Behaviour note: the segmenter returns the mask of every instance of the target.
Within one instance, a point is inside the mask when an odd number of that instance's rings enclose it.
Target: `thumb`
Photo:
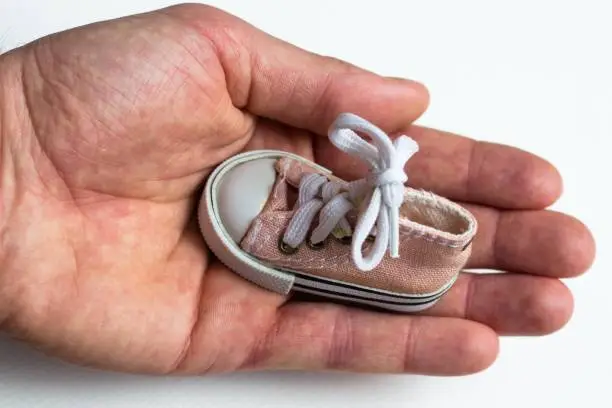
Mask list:
[[[170,7],[164,10],[193,28],[213,44],[225,73],[228,90],[234,106],[258,115],[321,134],[325,134],[329,125],[338,113],[349,111],[373,121],[389,132],[396,131],[417,119],[426,109],[428,102],[428,93],[424,86],[414,81],[382,77],[339,60],[311,53],[268,35],[236,17],[209,6],[191,4]]]

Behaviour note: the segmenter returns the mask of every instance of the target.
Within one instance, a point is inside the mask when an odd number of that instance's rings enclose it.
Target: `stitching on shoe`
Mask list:
[[[318,270],[331,267],[339,266],[340,264],[339,260],[348,258],[347,256],[343,255],[330,258],[326,258],[326,262],[323,262],[319,259],[315,258],[303,259],[300,261],[312,263],[308,266],[308,270]],[[289,260],[288,258],[280,257],[274,258],[267,258],[267,261],[272,262],[278,262],[280,266],[289,267],[294,266]]]
[[[456,242],[442,237],[438,237],[419,230],[413,229],[408,230],[410,231],[404,231],[400,232],[400,235],[409,238],[401,241],[403,243],[409,240],[414,239],[423,239],[429,242],[441,245],[446,247],[453,248],[463,248],[464,243],[454,243]]]

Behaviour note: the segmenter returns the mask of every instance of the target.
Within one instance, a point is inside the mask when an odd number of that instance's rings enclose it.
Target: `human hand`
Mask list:
[[[311,54],[264,34],[236,18],[207,6],[187,5],[88,26],[53,35],[0,57],[1,204],[0,209],[0,321],[4,330],[52,354],[80,364],[130,372],[195,374],[250,369],[325,369],[462,375],[486,368],[497,356],[498,335],[540,335],[560,329],[572,314],[572,296],[558,278],[577,276],[588,268],[595,254],[592,236],[580,222],[568,216],[543,209],[555,201],[561,192],[561,179],[552,165],[524,151],[410,125],[426,109],[428,96],[421,84],[381,77],[333,59]],[[505,274],[464,274],[438,305],[419,316],[401,316],[283,297],[251,285],[219,264],[207,251],[194,219],[199,187],[215,164],[245,149],[272,148],[292,151],[318,162],[345,178],[357,178],[361,169],[330,146],[324,135],[332,119],[341,111],[355,112],[390,132],[406,132],[422,146],[409,165],[410,183],[464,203],[478,217],[479,231],[468,267],[505,270]]]

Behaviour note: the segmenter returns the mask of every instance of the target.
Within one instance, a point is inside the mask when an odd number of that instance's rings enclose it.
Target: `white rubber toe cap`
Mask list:
[[[251,223],[263,209],[272,191],[276,179],[275,158],[257,158],[238,165],[226,172],[219,181],[216,194],[217,200],[218,216],[225,229],[234,242],[239,243],[246,234]]]

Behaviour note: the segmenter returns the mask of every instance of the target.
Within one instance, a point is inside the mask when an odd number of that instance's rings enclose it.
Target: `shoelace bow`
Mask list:
[[[331,234],[338,238],[352,237],[351,248],[352,258],[356,267],[363,271],[369,271],[375,268],[382,260],[387,249],[392,257],[399,257],[399,210],[404,200],[404,184],[408,178],[404,170],[405,163],[419,150],[415,140],[403,135],[392,141],[388,135],[376,126],[356,115],[346,113],[340,115],[329,129],[329,139],[338,149],[367,163],[370,169],[367,177],[348,183],[335,182],[320,174],[310,174],[303,176],[300,182],[298,198],[294,214],[283,237],[284,243],[295,249],[307,239],[315,245],[321,243]],[[346,217],[347,213],[354,208],[361,208],[356,225],[353,231]],[[370,234],[375,236],[373,244],[367,254],[363,254],[363,245]],[[307,237],[317,213],[319,214],[318,224],[309,238]],[[369,143],[357,134],[359,130],[372,138],[373,144]]]

